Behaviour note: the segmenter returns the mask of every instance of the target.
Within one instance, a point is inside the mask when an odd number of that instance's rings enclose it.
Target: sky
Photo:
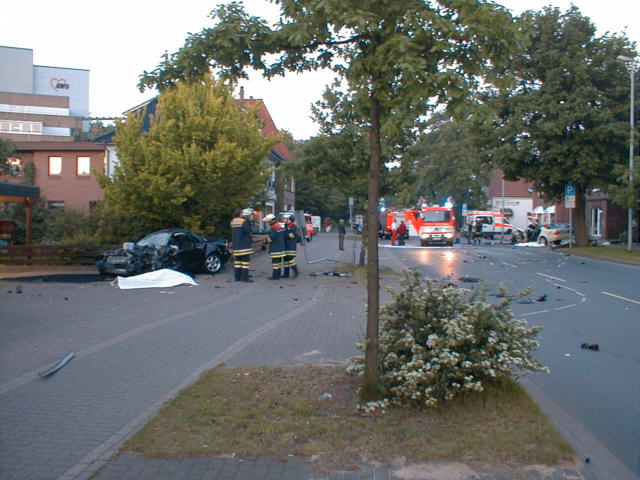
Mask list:
[[[0,18],[0,46],[33,49],[34,65],[84,69],[90,70],[90,87],[89,108],[91,117],[114,117],[154,96],[156,91],[139,92],[137,86],[140,75],[155,68],[165,52],[173,53],[182,47],[189,33],[196,33],[212,24],[208,13],[225,0],[155,0],[151,2],[116,0],[98,4],[84,0],[67,0],[63,2],[35,0],[3,2]],[[318,129],[310,117],[310,105],[320,99],[324,88],[333,78],[332,72],[312,72],[303,74],[289,74],[266,81],[257,74],[238,84],[244,87],[245,97],[262,98],[278,129],[289,131],[298,141],[318,134]],[[574,0],[573,4],[596,25],[598,35],[626,32],[627,36],[640,45],[640,0]],[[539,10],[548,4],[566,11],[572,2],[568,0],[497,0],[516,15],[527,9]],[[274,6],[267,0],[244,0],[248,13],[275,21]]]

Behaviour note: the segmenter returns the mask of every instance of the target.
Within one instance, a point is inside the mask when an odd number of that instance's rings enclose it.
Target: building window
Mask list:
[[[91,158],[89,157],[77,157],[77,176],[89,176],[90,174]]]
[[[593,237],[600,237],[601,235],[602,210],[596,207],[591,209],[591,233]]]
[[[65,206],[64,201],[49,201],[48,204],[48,208],[52,209],[57,208],[64,208]]]
[[[49,157],[49,175],[52,176],[60,176],[62,173],[62,157]]]
[[[19,158],[7,158],[6,163],[6,173],[10,176],[23,176],[23,169],[22,160]]]

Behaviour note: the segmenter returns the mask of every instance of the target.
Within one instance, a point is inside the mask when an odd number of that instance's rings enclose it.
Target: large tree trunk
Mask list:
[[[589,246],[589,242],[586,224],[585,199],[584,188],[579,185],[576,188],[576,208],[574,209],[572,221],[575,230],[576,240],[576,245],[582,247]]]
[[[367,317],[365,351],[365,367],[363,391],[364,396],[374,397],[377,392],[379,382],[378,359],[378,326],[379,304],[379,281],[377,235],[372,234],[372,227],[377,224],[377,208],[379,189],[379,176],[381,161],[380,122],[380,105],[373,91],[370,100],[371,127],[370,132],[370,158],[367,209],[367,248],[368,252],[367,271]]]

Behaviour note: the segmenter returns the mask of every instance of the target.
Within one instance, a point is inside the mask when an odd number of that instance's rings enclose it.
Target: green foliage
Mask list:
[[[494,153],[499,166],[503,169],[508,180],[522,178],[532,182],[538,192],[549,200],[561,200],[565,184],[574,184],[580,195],[594,188],[606,188],[615,182],[615,166],[627,160],[628,141],[628,77],[625,66],[615,59],[620,54],[632,55],[629,40],[622,36],[595,37],[595,28],[589,18],[582,16],[577,8],[573,6],[563,14],[557,9],[546,8],[541,12],[529,12],[520,19],[521,28],[531,32],[524,55],[515,60],[513,67],[517,80],[516,86],[507,94],[499,98],[499,119],[489,126],[500,147]]]
[[[0,172],[5,174],[9,173],[9,166],[7,162],[7,159],[12,157],[15,153],[15,147],[13,143],[8,139],[0,138]]]
[[[141,128],[141,120],[132,115],[124,122],[119,123],[115,139],[120,161],[112,180],[103,176],[99,180],[105,190],[103,215],[108,219],[127,219],[127,224],[136,228],[138,234],[164,227],[180,226],[207,235],[227,235],[230,215],[238,206],[247,205],[255,195],[263,189],[268,166],[265,160],[272,147],[280,140],[280,136],[263,137],[255,110],[241,108],[231,96],[231,88],[220,82],[205,80],[191,83],[177,82],[174,88],[164,90],[159,97],[156,116],[149,131],[144,133]],[[102,221],[101,229],[113,227]]]
[[[483,390],[486,384],[501,376],[547,370],[532,357],[532,352],[539,346],[536,337],[543,327],[528,327],[525,321],[514,318],[507,297],[499,304],[490,304],[483,290],[471,291],[442,285],[428,279],[423,279],[419,272],[411,270],[406,272],[400,284],[403,288],[397,292],[391,291],[394,300],[382,307],[379,343],[379,368],[387,402],[399,404],[419,404],[433,406],[467,392]],[[356,358],[354,369],[361,372],[363,362],[362,358]],[[525,289],[520,295],[531,292]]]
[[[36,201],[32,211],[32,243],[37,244],[53,245],[68,244],[88,244],[101,243],[101,239],[94,236],[97,229],[97,218],[94,214],[89,216],[70,208],[46,208],[46,201],[42,198]],[[13,242],[18,245],[26,243],[26,207],[24,203],[6,203],[4,210],[4,217],[14,221],[16,225]]]
[[[454,198],[457,205],[467,204],[470,208],[483,208],[486,203],[486,195],[484,190],[490,182],[491,167],[491,159],[485,149],[486,140],[478,127],[478,122],[472,115],[463,120],[456,120],[442,115],[434,117],[428,124],[428,132],[422,135],[416,143],[408,149],[403,159],[400,176],[397,205],[408,206],[414,205],[418,197],[422,196],[430,202],[440,204],[450,196]]]

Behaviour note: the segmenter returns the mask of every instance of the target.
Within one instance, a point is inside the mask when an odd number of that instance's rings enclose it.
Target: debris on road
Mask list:
[[[582,343],[581,348],[583,349],[587,349],[597,351],[599,351],[599,346],[598,344],[588,343]]]
[[[464,276],[466,277],[460,277],[459,280],[463,282],[473,283],[478,282],[482,281],[481,280],[480,278],[472,277],[468,277]]]
[[[47,377],[53,374],[59,370],[63,367],[75,356],[74,353],[70,352],[62,358],[62,359],[49,369],[39,373],[40,377]]]
[[[320,275],[334,276],[345,277],[349,277],[353,276],[350,273],[346,272],[341,273],[335,272],[313,272],[309,274],[311,275],[309,276],[315,276],[313,277]]]

